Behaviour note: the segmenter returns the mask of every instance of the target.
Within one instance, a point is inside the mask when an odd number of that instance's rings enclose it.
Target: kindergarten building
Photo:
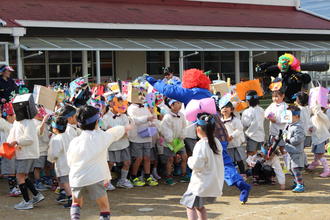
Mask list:
[[[0,6],[0,64],[10,64],[16,69],[15,77],[25,80],[29,86],[35,84],[47,85],[54,82],[68,82],[79,76],[88,76],[90,81],[101,82],[121,79],[128,80],[144,73],[160,75],[164,66],[171,66],[177,75],[181,74],[183,69],[198,68],[220,74],[225,78],[229,77],[234,81],[258,77],[254,70],[255,64],[263,62],[275,62],[278,56],[284,52],[293,52],[302,62],[315,61],[327,61],[330,57],[330,18],[315,9],[323,9],[328,12],[330,8],[330,1],[318,1],[319,8],[308,0],[170,0],[24,0],[2,0]],[[330,82],[330,73],[311,73],[314,79],[320,80],[327,86]]]

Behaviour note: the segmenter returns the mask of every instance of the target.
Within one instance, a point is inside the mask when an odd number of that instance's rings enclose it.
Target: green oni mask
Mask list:
[[[278,66],[281,71],[283,72],[287,72],[289,70],[290,66],[289,64],[290,60],[289,58],[284,57],[280,57],[278,62]]]

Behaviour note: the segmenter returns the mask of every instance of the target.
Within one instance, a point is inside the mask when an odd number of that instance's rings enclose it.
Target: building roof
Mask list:
[[[269,6],[238,4],[203,2],[195,2],[179,0],[141,0],[139,1],[127,0],[43,0],[2,0],[0,6],[0,18],[6,21],[8,26],[26,26],[22,20],[45,21],[76,22],[104,23],[121,24],[131,24],[133,30],[135,24],[173,25],[238,27],[273,28],[306,29],[323,29],[330,30],[330,22],[325,20],[301,11],[297,11],[295,7]]]
[[[301,8],[307,11],[320,16],[330,21],[330,12],[329,14],[330,8],[330,1],[328,0],[301,0]]]

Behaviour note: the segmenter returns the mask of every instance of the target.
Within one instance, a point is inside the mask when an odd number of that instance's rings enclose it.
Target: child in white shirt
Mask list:
[[[303,127],[305,132],[305,136],[304,147],[310,147],[312,142],[311,133],[310,131],[312,127],[311,118],[311,109],[308,105],[309,97],[307,93],[303,92],[299,92],[296,96],[297,96],[296,101],[297,104],[300,109],[300,121]],[[305,167],[309,167],[308,166],[307,156],[305,152],[304,153]]]
[[[104,183],[112,180],[107,161],[107,157],[108,147],[112,145],[116,141],[120,140],[131,127],[117,126],[108,130],[105,132],[99,129],[98,128],[98,120],[100,117],[99,110],[91,106],[83,106],[78,110],[77,117],[78,124],[82,131],[81,135],[73,139],[70,144],[67,154],[68,164],[70,168],[69,179],[73,197],[73,203],[71,207],[71,220],[80,220],[80,208],[83,203],[83,196],[84,192],[88,191],[90,198],[97,201],[100,211],[100,220],[106,220],[110,219],[110,208],[105,186]]]
[[[130,118],[135,125],[135,128],[130,132],[129,139],[131,143],[131,155],[135,160],[132,166],[131,172],[131,176],[132,180],[134,186],[140,187],[146,185],[153,186],[157,186],[159,183],[150,176],[150,159],[152,136],[150,135],[141,135],[150,128],[153,127],[152,122],[157,117],[151,114],[147,107],[146,107],[141,104],[131,104],[128,108],[127,113]],[[139,168],[143,160],[143,165],[145,180],[141,180],[137,175]]]
[[[207,214],[205,206],[208,203],[213,203],[216,199],[218,197],[222,195],[223,184],[224,180],[224,164],[222,154],[222,146],[217,138],[214,137],[215,127],[215,119],[211,115],[204,113],[198,114],[197,127],[197,134],[200,139],[195,145],[192,156],[188,160],[188,165],[192,170],[192,176],[187,190],[184,194],[180,202],[182,205],[186,206],[187,216],[189,220],[202,219],[207,219]]]
[[[189,178],[186,173],[187,167],[187,161],[188,157],[186,151],[184,147],[182,149],[175,153],[166,145],[170,145],[175,139],[179,139],[183,141],[185,136],[184,131],[186,126],[186,122],[184,116],[180,111],[183,103],[177,101],[173,99],[167,99],[166,104],[170,107],[171,111],[165,115],[161,123],[161,134],[164,138],[164,154],[167,158],[166,169],[166,177],[165,182],[170,185],[173,185],[174,183],[172,176],[172,169],[175,155],[180,153],[181,159],[181,170],[182,174],[180,182],[189,182]]]
[[[42,113],[44,109],[40,108],[38,110],[38,114],[35,116],[34,121],[35,125],[37,129],[39,143],[39,147],[40,155],[39,159],[35,160],[33,165],[34,171],[35,185],[37,190],[42,191],[44,191],[48,189],[46,186],[45,187],[41,181],[40,174],[40,173],[45,167],[47,160],[47,153],[48,151],[50,138],[49,129],[48,125],[46,123],[49,117],[48,115],[45,115]]]
[[[52,131],[54,134],[51,139],[49,144],[48,155],[48,161],[49,161],[55,164],[55,168],[56,176],[58,179],[60,188],[65,190],[66,195],[68,203],[64,205],[65,209],[71,207],[72,201],[71,195],[72,195],[69,183],[69,168],[67,160],[67,153],[68,149],[71,139],[66,132],[67,124],[67,118],[59,116],[51,124]]]
[[[284,120],[287,110],[288,106],[284,101],[285,94],[280,90],[276,91],[272,91],[272,98],[273,102],[265,111],[265,118],[269,120],[270,121],[269,132],[270,137],[269,138],[270,142],[273,142],[275,138],[279,135],[279,131],[285,129],[287,123],[288,122]],[[285,143],[282,139],[279,144],[279,150],[280,150],[284,160],[285,166],[286,169],[288,166],[288,156],[285,150],[284,149]]]
[[[65,105],[61,110],[59,116],[62,116],[66,118],[68,122],[67,128],[66,131],[71,138],[78,137],[76,136],[80,135],[81,131],[78,127],[77,129],[77,118],[76,113],[77,111],[75,107],[70,105]]]
[[[7,178],[9,187],[9,194],[7,194],[11,197],[16,197],[20,195],[21,195],[21,193],[17,184],[17,181],[15,176],[16,172],[15,158],[9,159],[3,157],[1,160],[1,174],[5,176]],[[7,105],[9,109],[7,111],[3,111],[2,116],[1,118],[0,116],[0,144],[2,144],[6,142],[7,138],[15,120],[15,115],[12,108],[8,103]]]
[[[21,191],[23,196],[23,200],[19,203],[15,205],[15,209],[21,210],[32,209],[34,205],[45,199],[44,196],[36,189],[32,181],[28,177],[28,173],[32,170],[34,161],[39,158],[39,147],[37,131],[34,123],[32,119],[22,119],[24,120],[14,122],[7,139],[7,141],[11,146],[16,147],[16,177]],[[33,195],[32,199],[30,200],[28,189],[30,190]]]
[[[228,153],[236,164],[238,165],[240,172],[241,175],[245,176],[246,174],[245,166],[244,161],[245,163],[246,157],[245,149],[242,145],[245,141],[244,133],[243,130],[243,126],[241,122],[234,114],[234,107],[230,101],[226,105],[221,108],[221,119],[225,126],[228,133],[228,145],[227,149]]]
[[[255,155],[258,150],[260,150],[263,143],[265,139],[264,122],[264,111],[259,105],[259,98],[256,91],[252,90],[247,93],[246,98],[246,99],[249,104],[249,108],[245,110],[242,114],[242,118],[241,119],[243,126],[245,130],[245,134],[247,143],[247,153],[250,157],[251,156]]]
[[[124,188],[132,188],[133,186],[127,178],[131,162],[131,156],[129,146],[129,141],[127,136],[123,136],[121,139],[113,143],[109,148],[108,157],[109,168],[110,172],[115,163],[123,163],[121,171],[121,177],[117,183],[117,187]],[[104,124],[106,130],[118,126],[129,126],[129,119],[127,115],[118,113],[114,108],[110,109],[112,116],[107,119]],[[114,190],[115,188],[110,182],[107,190]]]
[[[314,158],[313,162],[309,165],[308,169],[312,170],[319,166],[321,161],[322,167],[323,165],[323,171],[320,175],[320,177],[326,177],[330,176],[330,171],[328,163],[326,157],[324,157],[326,143],[330,137],[330,131],[329,133],[330,126],[330,122],[327,116],[322,110],[320,106],[314,106],[313,108],[312,106],[312,111],[313,117],[312,115],[311,121],[313,126],[311,130],[312,134],[312,153],[314,153]]]

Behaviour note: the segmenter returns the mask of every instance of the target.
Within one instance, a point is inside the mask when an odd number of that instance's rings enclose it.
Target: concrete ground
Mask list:
[[[296,220],[330,220],[330,178],[320,178],[318,174],[322,171],[320,168],[312,172],[305,172],[303,177],[306,185],[306,192],[299,194],[292,193],[290,190],[280,191],[278,185],[271,185],[257,186],[253,187],[249,201],[246,205],[241,205],[238,199],[239,193],[237,188],[224,186],[223,196],[217,199],[216,203],[206,206],[209,214],[209,219],[215,219],[234,220],[238,219],[251,220]],[[179,183],[173,186],[167,186],[162,183],[158,186],[153,188],[148,187],[129,189],[131,190],[119,189],[108,193],[112,208],[112,219],[117,220],[163,220],[186,219],[185,208],[179,204],[179,200],[187,188],[187,184]],[[55,203],[56,195],[52,192],[48,191],[44,192],[46,199],[30,211],[17,211],[13,209],[14,204],[20,201],[21,198],[10,198],[6,196],[7,190],[6,180],[0,179],[0,219],[19,220],[37,220],[41,219],[56,220],[60,220],[69,219],[69,210],[63,208]],[[98,219],[98,211],[96,205],[86,199],[86,205],[83,209],[81,215],[83,219],[87,220]],[[292,182],[292,177],[287,174],[287,188],[289,188]],[[138,210],[141,208],[151,208],[154,210],[147,212],[142,212]],[[309,154],[309,161],[313,155]]]

